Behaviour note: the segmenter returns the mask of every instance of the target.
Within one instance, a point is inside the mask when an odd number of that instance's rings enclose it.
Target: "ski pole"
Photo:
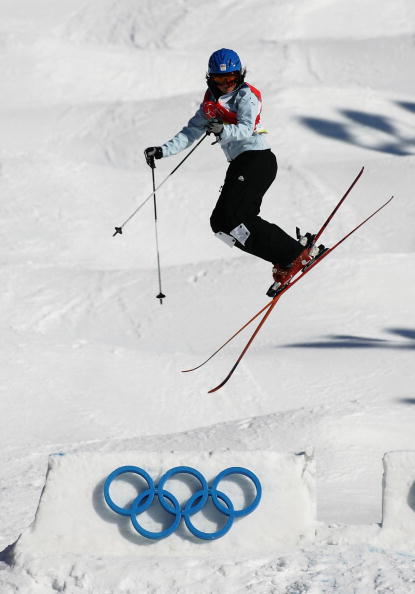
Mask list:
[[[193,148],[184,158],[167,176],[143,201],[119,227],[115,227],[115,232],[113,233],[113,237],[118,234],[122,234],[124,228],[127,224],[139,211],[150,199],[153,195],[154,196],[156,191],[160,189],[167,180],[188,158],[207,136],[206,133]]]
[[[162,304],[164,300],[162,299],[166,297],[164,293],[163,295],[161,284],[161,274],[160,257],[158,237],[157,212],[156,194],[155,179],[155,172],[154,174],[155,166],[154,159],[153,157],[151,164],[152,173],[153,193],[154,210],[155,232],[156,248],[158,273],[159,291],[158,295],[155,297],[160,300],[160,304]]]

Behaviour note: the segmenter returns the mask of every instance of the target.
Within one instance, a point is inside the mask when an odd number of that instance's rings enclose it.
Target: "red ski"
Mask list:
[[[274,303],[277,296],[272,294],[273,300],[266,305],[259,311],[245,324],[220,347],[206,360],[202,363],[194,368],[182,371],[185,373],[199,369],[209,361],[232,340],[262,313]],[[313,246],[315,244],[337,211],[361,176],[364,170],[363,166],[356,176],[352,183],[336,205],[335,207],[326,220],[313,240]],[[281,296],[281,288],[277,293]]]
[[[225,385],[232,375],[263,325],[282,295],[293,286],[326,257],[329,253],[333,252],[336,248],[387,205],[393,198],[393,196],[383,204],[330,248],[326,249],[322,254],[301,271],[299,275],[293,279],[286,285],[280,288],[274,298],[261,309],[206,360],[196,367],[183,371],[187,372],[193,371],[201,367],[209,361],[250,324],[266,310],[267,310],[236,361],[226,378],[217,386],[208,392],[213,393]],[[339,201],[329,216],[313,239],[313,245],[317,242],[323,232],[362,174],[364,169],[362,168],[346,192]]]
[[[232,375],[264,323],[281,296],[308,273],[313,268],[317,265],[330,253],[335,249],[353,233],[379,212],[381,210],[393,199],[393,195],[389,199],[357,226],[330,248],[325,251],[320,257],[313,262],[296,278],[284,287],[281,290],[268,305],[268,310],[261,320],[248,342],[229,373],[223,381],[217,386],[209,391],[210,394],[218,390],[225,385]]]

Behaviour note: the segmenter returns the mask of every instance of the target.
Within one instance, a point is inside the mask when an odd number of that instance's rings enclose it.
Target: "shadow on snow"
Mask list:
[[[342,109],[338,112],[342,116],[341,120],[326,119],[303,116],[298,119],[302,124],[318,134],[364,148],[398,156],[404,156],[415,154],[415,135],[399,132],[404,127],[402,123],[398,126],[396,121],[392,118],[384,115],[353,110]],[[397,101],[396,105],[415,114],[415,103]],[[367,139],[364,141],[362,135]]]
[[[398,337],[404,340],[374,338],[351,335],[329,335],[323,340],[318,341],[287,344],[283,347],[294,348],[318,348],[322,349],[333,348],[358,349],[366,349],[371,348],[408,350],[415,349],[415,329],[397,328],[385,329],[390,334]]]
[[[413,405],[415,405],[415,398],[400,398],[399,401],[400,402],[404,404]]]

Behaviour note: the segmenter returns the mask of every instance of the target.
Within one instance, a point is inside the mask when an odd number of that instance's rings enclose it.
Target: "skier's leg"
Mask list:
[[[275,155],[269,150],[262,151],[247,151],[238,156],[229,166],[221,194],[211,217],[211,226],[215,233],[221,232],[234,239],[235,245],[242,250],[274,263],[277,262],[287,266],[300,253],[301,249],[297,241],[276,225],[268,222],[258,216],[263,196],[275,178],[277,171],[277,165]]]

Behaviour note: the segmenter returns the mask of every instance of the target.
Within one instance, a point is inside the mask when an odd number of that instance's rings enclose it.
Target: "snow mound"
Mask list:
[[[92,555],[179,556],[210,557],[220,555],[225,558],[249,556],[279,550],[290,550],[314,536],[315,520],[314,488],[315,484],[313,458],[303,453],[298,455],[259,451],[241,452],[151,452],[133,451],[124,453],[56,455],[50,457],[46,481],[34,522],[18,541],[14,551],[14,559],[19,565],[25,559],[62,555]],[[236,518],[229,531],[220,539],[203,541],[193,536],[184,526],[183,520],[170,536],[159,540],[152,540],[140,535],[133,527],[129,516],[119,515],[109,508],[104,498],[104,483],[108,475],[117,468],[128,465],[143,468],[157,484],[162,474],[179,465],[189,466],[200,471],[209,483],[224,469],[237,466],[247,468],[258,477],[262,491],[258,506],[248,515]],[[233,474],[218,482],[218,490],[228,496],[237,510],[244,509],[256,500],[258,491],[249,477]],[[110,499],[124,510],[145,487],[145,481],[129,471],[116,478],[109,487]],[[196,529],[211,533],[221,529],[228,521],[224,513],[218,513],[209,500],[200,512],[191,515],[191,522]],[[182,473],[168,479],[163,488],[175,496],[182,507],[192,494],[200,489],[197,478]],[[148,512],[136,516],[141,526],[155,533],[168,529],[173,518],[154,501]]]
[[[178,6],[176,0],[167,0],[162,3],[155,3],[150,0],[145,0],[138,3],[134,0],[123,0],[122,2],[111,0],[100,1],[99,7],[96,2],[91,2],[81,8],[70,20],[67,26],[66,33],[72,41],[106,44],[124,45],[136,48],[158,48],[166,47],[168,35],[175,27],[175,23],[182,21],[187,9]]]
[[[7,553],[15,566],[24,567],[36,560],[44,562],[51,558],[79,556],[89,557],[114,556],[118,557],[157,558],[236,559],[280,553],[288,554],[296,549],[327,544],[342,546],[371,544],[383,548],[397,548],[410,554],[415,552],[415,451],[391,451],[384,456],[383,497],[383,517],[381,525],[331,525],[316,522],[315,473],[314,458],[307,453],[284,454],[273,451],[145,451],[141,450],[107,453],[86,451],[67,455],[57,454],[50,456],[46,480],[34,521]],[[249,515],[237,519],[227,534],[216,540],[202,540],[195,537],[186,529],[182,520],[175,531],[166,538],[157,540],[146,539],[135,530],[128,515],[117,515],[104,500],[104,483],[109,474],[121,466],[138,466],[146,470],[156,485],[164,473],[180,464],[198,469],[210,484],[218,473],[231,466],[242,466],[254,472],[261,484],[262,492],[258,507]],[[251,479],[235,474],[221,480],[219,490],[230,498],[236,510],[246,508],[256,499],[258,491]],[[144,479],[132,473],[123,473],[111,483],[108,492],[114,504],[124,509],[146,488]],[[187,500],[199,489],[198,479],[193,476],[178,474],[169,478],[163,488],[176,497],[183,509]],[[191,517],[193,527],[208,534],[220,530],[228,519],[208,503],[204,509]],[[172,517],[154,502],[149,510],[137,516],[138,523],[145,529],[156,533],[169,527]]]
[[[415,550],[415,451],[397,451],[386,453],[383,460],[384,470],[383,509],[383,517],[382,526],[385,537],[399,534],[402,540],[406,542],[409,549]]]
[[[199,49],[204,40],[209,40],[214,46],[223,47],[224,31],[227,37],[231,36],[233,44],[256,43],[259,37],[265,44],[295,39],[358,39],[388,37],[412,33],[412,26],[415,10],[406,0],[397,0],[392,4],[386,4],[379,12],[377,0],[366,0],[364,5],[358,0],[346,4],[341,0],[311,2],[304,0],[294,3],[289,0],[274,2],[259,0],[252,11],[252,0],[240,0],[237,4],[224,0],[216,2],[214,8],[202,0],[166,0],[162,3],[155,3],[150,0],[102,0],[98,2],[92,1],[81,7],[69,21],[66,32],[73,40],[92,43],[124,45],[135,48],[178,48]],[[360,18],[350,18],[351,13]],[[249,20],[245,17],[249,10]],[[403,15],[396,19],[396,14]]]

